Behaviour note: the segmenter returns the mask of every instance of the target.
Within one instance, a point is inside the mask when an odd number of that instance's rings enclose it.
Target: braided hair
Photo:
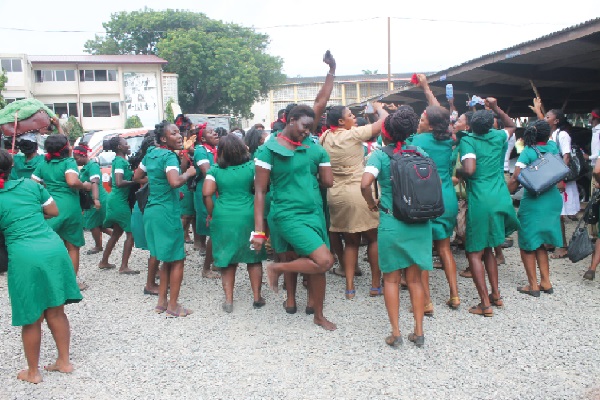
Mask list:
[[[431,127],[433,135],[436,140],[447,140],[451,138],[451,132],[447,131],[450,123],[450,115],[449,111],[445,108],[440,106],[428,106],[425,111],[429,122],[429,126]]]
[[[544,120],[537,120],[528,124],[528,125],[523,134],[523,138],[525,146],[534,146],[538,142],[546,142],[551,134],[551,129],[549,124]]]
[[[155,135],[155,141],[157,145],[161,145],[161,138],[166,136],[166,127],[170,125],[169,121],[164,120],[160,123],[155,125],[155,131],[154,129]]]
[[[565,130],[565,129],[569,124],[566,119],[565,115],[563,111],[559,109],[552,109],[548,111],[548,113],[552,113],[555,117],[557,121],[557,128],[561,130]]]
[[[397,111],[387,116],[383,124],[386,131],[391,136],[394,143],[404,142],[409,136],[416,132],[419,124],[419,117],[411,106],[404,105],[399,107]]]

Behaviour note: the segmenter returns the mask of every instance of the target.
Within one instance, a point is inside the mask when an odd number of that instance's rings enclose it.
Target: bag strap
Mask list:
[[[542,159],[543,157],[542,153],[541,153],[536,145],[532,145],[534,146],[531,146],[536,152],[539,159]]]

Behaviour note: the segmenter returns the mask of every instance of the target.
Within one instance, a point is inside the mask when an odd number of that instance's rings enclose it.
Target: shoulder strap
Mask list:
[[[393,148],[392,148],[388,146],[384,146],[383,148],[382,146],[382,150],[388,157],[393,158],[394,154],[393,152]]]
[[[536,151],[538,158],[543,158],[542,154],[541,153],[536,145],[533,145],[532,148]]]

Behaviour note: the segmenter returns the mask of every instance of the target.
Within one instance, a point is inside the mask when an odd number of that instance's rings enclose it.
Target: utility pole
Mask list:
[[[387,29],[388,57],[388,91],[391,90],[391,49],[390,36],[391,38],[390,32],[391,28],[389,27],[391,26],[390,17],[388,17],[387,20]]]

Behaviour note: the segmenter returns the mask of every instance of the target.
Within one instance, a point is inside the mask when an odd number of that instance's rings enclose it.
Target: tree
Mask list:
[[[69,116],[67,121],[62,127],[66,135],[68,136],[71,143],[74,143],[76,139],[82,136],[84,132],[83,128],[79,122],[78,122],[77,118],[73,116]]]
[[[143,125],[138,115],[133,115],[127,119],[125,125],[125,129],[141,128],[144,126]]]
[[[374,71],[368,70],[362,70],[363,74],[366,75],[373,75],[378,74],[378,70],[372,70]]]
[[[253,29],[209,19],[204,14],[177,10],[156,11],[147,8],[134,12],[120,12],[111,15],[111,21],[103,24],[107,34],[86,42],[85,51],[92,54],[155,54],[167,60],[165,71],[177,73],[179,77],[179,97],[183,111],[187,113],[230,113],[246,117],[251,117],[250,108],[255,101],[267,94],[270,87],[283,82],[285,77],[281,73],[283,59],[266,54],[269,36],[254,31]]]
[[[173,102],[174,104],[174,100],[170,97],[167,102],[165,112],[165,120],[171,123],[175,123],[175,118],[174,113],[172,107]]]
[[[5,99],[2,95],[2,91],[4,91],[5,87],[5,85],[8,79],[5,73],[4,74],[4,70],[0,70],[0,109],[3,109],[6,105]]]

